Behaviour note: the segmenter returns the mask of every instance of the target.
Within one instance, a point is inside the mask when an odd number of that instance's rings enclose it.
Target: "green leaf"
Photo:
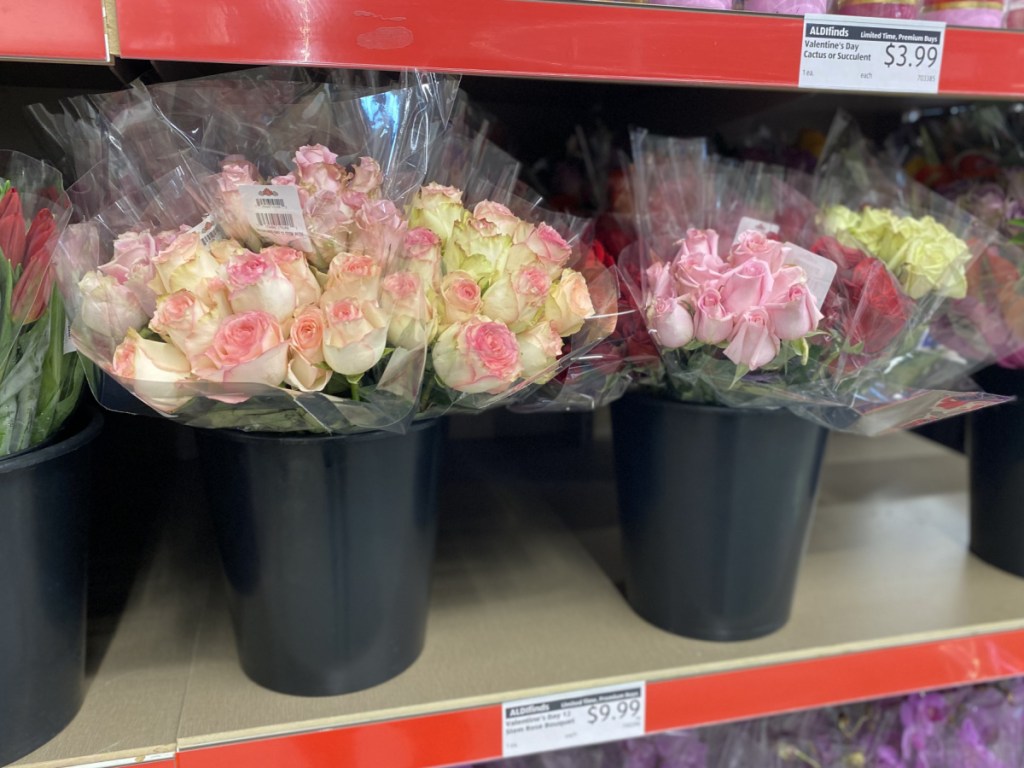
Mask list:
[[[738,364],[731,384],[729,388],[734,388],[749,371],[749,367],[744,364]]]
[[[55,409],[60,399],[65,369],[70,369],[65,362],[64,345],[65,316],[57,288],[55,285],[46,310],[38,322],[48,324],[48,338],[40,376],[39,397],[36,417],[32,427],[33,444],[43,441],[59,423],[55,424]]]

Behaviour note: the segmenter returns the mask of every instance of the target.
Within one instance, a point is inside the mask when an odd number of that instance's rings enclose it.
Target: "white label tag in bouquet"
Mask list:
[[[212,215],[208,215],[197,225],[188,231],[198,233],[200,237],[200,243],[205,247],[218,240],[227,238],[214,220]]]
[[[77,348],[71,335],[70,328],[70,324],[66,319],[65,323],[63,339],[63,353],[66,354],[72,353],[77,351]]]
[[[788,252],[784,264],[802,267],[807,276],[807,289],[814,298],[819,311],[837,272],[837,265],[829,259],[818,255],[791,243],[785,243]]]
[[[505,757],[530,754],[639,736],[644,735],[645,719],[645,682],[636,682],[533,698],[504,703],[502,707],[502,723],[503,753]]]
[[[802,88],[905,93],[938,93],[945,38],[945,22],[807,14],[804,18],[798,85]]]
[[[781,228],[776,224],[745,216],[741,218],[733,241],[733,246],[738,243],[740,235],[745,232],[750,230],[754,230],[766,235],[777,235]]]
[[[312,250],[297,187],[289,185],[241,185],[239,189],[245,211],[250,224],[262,237],[279,245],[284,245],[308,252]]]

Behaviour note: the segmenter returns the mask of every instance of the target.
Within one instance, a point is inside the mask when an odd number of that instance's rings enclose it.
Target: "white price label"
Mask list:
[[[798,86],[804,88],[910,93],[938,93],[945,37],[945,22],[940,22],[809,14],[804,19]]]
[[[814,297],[817,308],[820,310],[837,272],[837,265],[829,259],[790,243],[786,243],[787,253],[784,260],[784,264],[802,267],[807,277],[807,291]]]
[[[509,757],[617,740],[644,735],[645,717],[645,682],[637,682],[559,694],[503,703],[503,755]]]
[[[261,237],[278,245],[288,246],[302,251],[311,252],[312,248],[305,222],[297,187],[290,185],[240,185],[239,191],[249,223]]]
[[[63,338],[63,353],[68,354],[77,351],[77,348],[71,334],[71,327],[68,321],[66,319]]]
[[[194,232],[199,234],[201,243],[204,247],[208,247],[213,242],[220,239],[225,239],[225,235],[213,219],[212,215],[208,215],[197,225],[188,231]]]

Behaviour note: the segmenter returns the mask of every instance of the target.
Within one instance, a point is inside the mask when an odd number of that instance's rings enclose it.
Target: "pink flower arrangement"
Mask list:
[[[655,263],[647,268],[648,298],[646,312],[651,335],[663,349],[692,351],[705,346],[720,349],[725,358],[747,372],[768,367],[782,355],[786,360],[794,353],[806,354],[806,339],[816,332],[822,314],[807,287],[807,276],[802,267],[786,264],[787,246],[753,230],[741,233],[724,258],[718,255],[718,234],[713,230],[689,229],[672,261]]]

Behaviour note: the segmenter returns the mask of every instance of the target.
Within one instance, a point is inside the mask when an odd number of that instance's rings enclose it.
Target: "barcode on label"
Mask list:
[[[286,207],[285,201],[279,198],[259,197],[255,199],[257,207],[273,207],[282,208]]]
[[[293,215],[287,214],[256,212],[256,217],[258,222],[261,227],[274,228],[286,228],[291,229],[295,227],[295,220]]]

